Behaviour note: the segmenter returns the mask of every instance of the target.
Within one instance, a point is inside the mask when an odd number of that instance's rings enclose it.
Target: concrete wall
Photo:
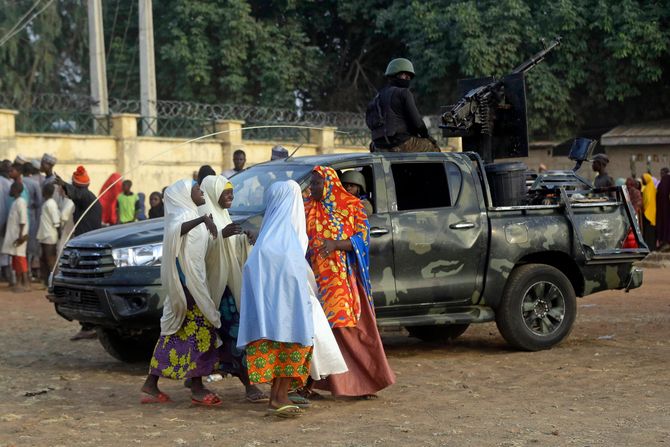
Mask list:
[[[227,132],[211,138],[190,142],[186,139],[176,138],[139,137],[137,130],[137,115],[129,114],[114,115],[112,121],[111,136],[57,134],[28,134],[15,132],[15,111],[0,109],[0,159],[14,159],[18,153],[30,159],[40,159],[45,152],[54,154],[59,160],[54,171],[65,179],[69,179],[78,165],[85,165],[91,179],[91,190],[97,193],[106,179],[114,172],[126,173],[125,177],[133,180],[135,192],[144,192],[147,196],[153,191],[159,191],[164,187],[181,178],[190,177],[202,164],[209,164],[217,171],[232,168],[232,154],[237,149],[244,149],[247,155],[247,166],[270,160],[272,146],[282,143],[291,153],[297,145],[292,142],[243,140],[242,121],[229,120],[217,123],[217,131]],[[368,152],[366,147],[335,146],[335,127],[311,131],[310,144],[302,144],[297,155],[313,155],[329,153]]]

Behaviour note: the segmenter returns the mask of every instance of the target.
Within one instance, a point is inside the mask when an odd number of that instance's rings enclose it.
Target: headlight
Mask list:
[[[140,246],[115,249],[112,250],[112,255],[116,267],[139,266],[160,266],[162,257],[163,243],[155,244]]]

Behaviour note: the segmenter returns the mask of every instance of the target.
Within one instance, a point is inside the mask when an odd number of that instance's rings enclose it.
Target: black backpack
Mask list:
[[[384,91],[378,92],[372,100],[368,104],[366,110],[366,125],[371,131],[373,140],[383,137],[388,141],[389,133],[393,134],[388,128],[386,118],[387,113],[390,108],[391,99],[395,89],[389,88]]]

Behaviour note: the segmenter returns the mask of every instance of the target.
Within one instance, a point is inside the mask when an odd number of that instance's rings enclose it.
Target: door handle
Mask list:
[[[385,228],[376,227],[372,227],[370,230],[370,236],[374,237],[378,237],[389,233],[389,230]]]
[[[471,222],[461,222],[449,225],[449,228],[452,229],[460,230],[465,229],[471,229],[475,227],[475,224]]]

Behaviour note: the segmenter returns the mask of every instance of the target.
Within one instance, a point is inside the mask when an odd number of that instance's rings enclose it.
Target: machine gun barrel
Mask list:
[[[512,74],[522,73],[526,72],[541,62],[546,56],[550,52],[555,48],[560,45],[561,37],[558,37],[545,48],[534,55],[529,59],[518,66],[512,71]]]

